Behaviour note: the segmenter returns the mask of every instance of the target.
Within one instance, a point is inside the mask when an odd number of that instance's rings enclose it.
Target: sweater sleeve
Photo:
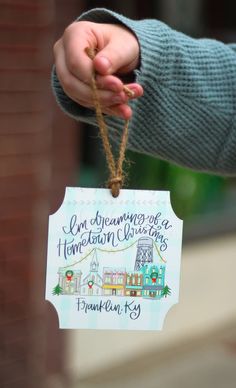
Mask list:
[[[207,39],[194,39],[170,28],[159,20],[131,20],[114,12],[103,9],[94,9],[81,15],[78,20],[84,20],[103,23],[117,23],[122,24],[132,30],[139,40],[141,60],[140,68],[136,73],[136,81],[144,87],[144,96],[130,103],[133,110],[133,115],[130,125],[129,148],[136,151],[153,155],[196,170],[216,173],[223,175],[236,175],[236,45],[226,45],[218,41]],[[66,96],[59,82],[54,68],[52,78],[53,89],[58,103],[65,112],[78,120],[97,125],[93,111],[82,107]],[[106,120],[113,137],[118,138],[123,126],[122,120],[107,116]]]

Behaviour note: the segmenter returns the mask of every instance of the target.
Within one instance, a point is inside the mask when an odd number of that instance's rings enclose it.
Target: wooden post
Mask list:
[[[1,271],[0,286],[0,379],[2,388],[32,388],[45,387],[46,380],[53,381],[53,376],[59,376],[58,381],[66,378],[63,371],[64,359],[64,333],[59,331],[56,313],[44,300],[44,293],[48,213],[56,209],[63,198],[65,186],[73,184],[77,164],[79,143],[77,133],[77,124],[63,115],[56,106],[50,87],[50,76],[52,61],[52,48],[58,21],[65,26],[79,14],[78,1],[67,0],[62,7],[62,1],[44,0],[12,0],[0,2],[0,48],[1,52],[0,73],[0,220],[1,227],[0,240],[0,265]]]

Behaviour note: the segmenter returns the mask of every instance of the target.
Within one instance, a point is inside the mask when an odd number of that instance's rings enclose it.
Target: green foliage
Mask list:
[[[58,296],[62,294],[63,289],[62,288],[58,283],[53,289],[52,294],[54,295],[58,295]]]
[[[171,295],[171,290],[167,284],[163,289],[162,292],[162,296],[167,297],[169,295]]]
[[[185,220],[193,218],[195,215],[204,214],[214,211],[219,211],[219,207],[224,198],[226,186],[225,179],[214,175],[205,174],[171,164],[165,161],[159,160],[150,156],[136,153],[129,151],[127,157],[131,162],[128,170],[129,182],[128,187],[137,189],[164,190],[170,191],[171,195],[171,201],[173,209],[178,217]]]

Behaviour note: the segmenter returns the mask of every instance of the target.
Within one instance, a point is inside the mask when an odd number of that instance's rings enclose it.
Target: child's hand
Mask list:
[[[123,90],[124,83],[117,77],[128,74],[138,67],[139,61],[139,45],[135,35],[123,26],[110,24],[100,24],[84,21],[72,23],[65,31],[61,39],[56,42],[54,46],[55,63],[57,75],[66,94],[72,99],[82,105],[89,108],[93,108],[93,104],[91,84],[92,71],[95,69],[97,74],[96,79],[99,92],[99,96],[103,112],[127,119],[131,118],[132,112],[127,103],[129,99]],[[133,98],[140,97],[143,93],[142,87],[136,83],[125,85],[134,92]],[[89,47],[99,50],[93,62],[88,56],[84,50]]]

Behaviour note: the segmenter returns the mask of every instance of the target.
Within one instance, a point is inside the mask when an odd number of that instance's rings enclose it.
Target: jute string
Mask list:
[[[93,97],[96,114],[96,117],[100,132],[105,153],[107,163],[109,170],[110,175],[108,183],[108,188],[110,188],[113,197],[118,197],[124,181],[123,165],[125,158],[125,152],[127,144],[128,138],[128,130],[129,122],[127,119],[125,122],[123,132],[121,138],[119,153],[117,161],[116,162],[112,152],[110,141],[109,142],[108,129],[106,123],[104,119],[99,99],[97,86],[96,83],[96,76],[95,71],[92,75],[91,83],[93,92]],[[90,59],[94,59],[97,52],[95,49],[90,48],[86,48],[85,50]],[[132,96],[133,92],[124,86],[124,91],[128,96]]]

